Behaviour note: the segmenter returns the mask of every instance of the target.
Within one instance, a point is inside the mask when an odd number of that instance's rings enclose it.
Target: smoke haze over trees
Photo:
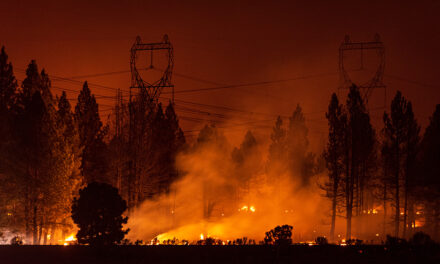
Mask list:
[[[257,133],[252,127],[242,126],[244,133],[235,146],[224,132],[227,124],[216,124],[210,120],[192,138],[182,130],[179,121],[179,101],[163,103],[151,101],[145,90],[134,93],[131,101],[121,100],[111,107],[111,113],[106,120],[101,109],[87,82],[78,85],[79,95],[71,100],[63,90],[58,97],[53,94],[50,74],[39,68],[34,60],[29,63],[24,80],[18,82],[4,48],[1,49],[0,60],[0,223],[12,233],[23,235],[27,244],[55,244],[74,231],[70,210],[72,202],[82,187],[94,181],[113,185],[127,203],[132,239],[152,239],[160,235],[164,238],[171,238],[176,235],[191,239],[201,234],[224,236],[264,236],[264,232],[278,225],[293,224],[292,241],[302,241],[322,235],[329,235],[331,242],[356,237],[380,240],[389,232],[395,236],[408,238],[418,231],[427,231],[437,240],[440,215],[439,191],[440,155],[440,106],[436,108],[424,133],[415,117],[411,102],[398,91],[383,116],[383,125],[373,128],[371,112],[358,87],[352,85],[344,102],[335,94],[331,95],[325,116],[328,122],[328,131],[324,148],[317,151],[311,147],[312,134],[308,126],[308,119],[300,104],[292,103],[292,114],[271,119],[267,133]]]

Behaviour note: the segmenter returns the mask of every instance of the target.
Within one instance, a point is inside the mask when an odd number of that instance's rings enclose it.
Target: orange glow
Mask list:
[[[256,211],[256,210],[255,206],[249,206],[246,205],[242,206],[239,210],[238,208],[239,213],[241,211],[249,212],[248,211],[252,212],[252,213]]]
[[[421,221],[417,220],[416,219],[414,226],[415,224],[416,229],[418,227],[422,227],[423,225],[423,223]]]
[[[74,234],[71,234],[71,235],[64,239],[64,241],[63,245],[66,246],[71,244],[76,241],[76,238]],[[47,236],[50,238],[50,235]]]

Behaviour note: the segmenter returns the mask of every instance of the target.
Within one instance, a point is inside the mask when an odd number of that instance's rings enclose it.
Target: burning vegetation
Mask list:
[[[85,81],[73,110],[65,92],[58,97],[53,95],[49,75],[32,61],[20,86],[14,76],[12,66],[3,48],[0,54],[0,153],[1,216],[4,243],[47,244],[72,244],[84,240],[72,221],[72,201],[77,201],[80,188],[101,182],[114,186],[113,191],[125,201],[119,212],[120,222],[130,229],[124,242],[125,230],[114,242],[143,244],[251,244],[304,243],[309,245],[335,243],[343,246],[367,241],[371,243],[384,243],[387,234],[407,239],[419,231],[425,231],[438,240],[439,209],[440,135],[440,104],[436,109],[422,138],[410,102],[399,91],[392,101],[390,114],[383,113],[383,127],[373,128],[368,109],[358,88],[353,84],[344,103],[333,93],[326,115],[329,129],[326,144],[319,149],[312,149],[306,118],[300,105],[294,107],[292,115],[271,120],[273,127],[266,133],[259,133],[247,127],[235,147],[236,137],[227,137],[219,126],[212,124],[201,127],[195,140],[187,140],[180,124],[174,101],[165,106],[151,99],[145,89],[126,102],[117,102],[107,124],[102,124],[96,99]],[[122,217],[126,200],[128,209]]]

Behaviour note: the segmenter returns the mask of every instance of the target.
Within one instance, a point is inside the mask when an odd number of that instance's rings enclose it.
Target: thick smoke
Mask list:
[[[212,237],[225,241],[244,237],[261,241],[267,231],[278,225],[288,224],[293,226],[293,240],[298,242],[313,239],[319,235],[324,235],[328,228],[326,224],[329,207],[318,185],[318,176],[313,176],[307,186],[303,184],[300,176],[284,171],[268,169],[266,165],[268,145],[263,139],[256,140],[248,133],[241,145],[233,150],[224,136],[214,127],[205,127],[201,132],[197,141],[190,149],[181,153],[177,159],[177,165],[181,178],[173,184],[169,193],[154,200],[147,200],[130,215],[128,226],[131,230],[128,237],[131,241],[140,239],[147,242],[156,237],[161,241],[174,238],[192,241],[200,239],[201,233],[205,237]],[[280,164],[288,162],[279,159]]]

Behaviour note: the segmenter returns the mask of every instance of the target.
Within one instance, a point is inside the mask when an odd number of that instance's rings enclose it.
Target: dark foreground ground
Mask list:
[[[0,263],[24,263],[28,264],[41,263],[73,263],[77,264],[84,263],[189,263],[195,264],[200,263],[310,263],[385,263],[389,264],[396,263],[440,263],[440,251],[438,247],[402,248],[388,248],[380,246],[354,246],[348,247],[330,246],[291,246],[280,248],[256,245],[258,246],[119,246],[97,249],[84,246],[0,246]]]

